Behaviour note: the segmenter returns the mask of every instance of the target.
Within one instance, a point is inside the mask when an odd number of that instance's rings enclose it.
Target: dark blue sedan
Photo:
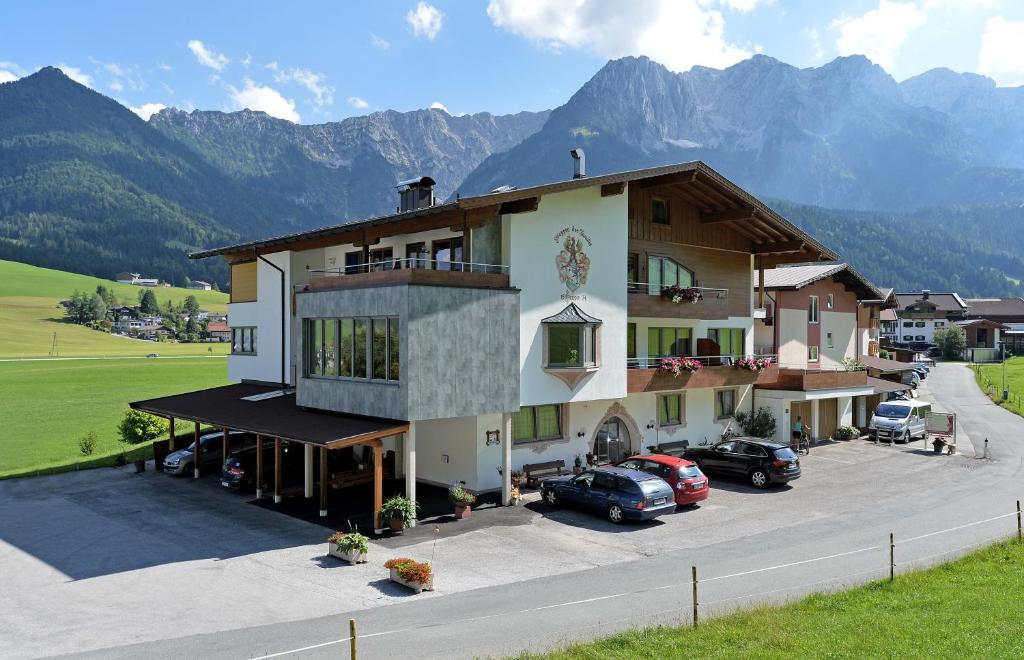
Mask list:
[[[549,506],[574,506],[605,514],[611,522],[618,524],[627,519],[636,520],[650,520],[660,515],[673,512],[676,507],[673,490],[661,477],[636,470],[616,467],[601,467],[587,470],[577,475],[568,475],[549,478],[542,481],[541,486],[543,501]]]

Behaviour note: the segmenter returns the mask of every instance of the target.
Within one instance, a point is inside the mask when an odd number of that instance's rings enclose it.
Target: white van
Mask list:
[[[880,403],[873,414],[869,426],[872,434],[879,440],[908,442],[915,436],[922,437],[926,436],[926,417],[932,407],[930,403],[918,400],[897,400]]]

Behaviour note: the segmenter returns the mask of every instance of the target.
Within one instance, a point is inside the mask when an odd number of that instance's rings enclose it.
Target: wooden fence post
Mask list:
[[[349,622],[350,634],[350,656],[351,660],[357,660],[357,648],[356,625],[356,620],[351,618]]]
[[[1024,540],[1024,528],[1022,528],[1022,516],[1021,503],[1018,499],[1016,503],[1017,511],[1017,533],[1018,541]]]
[[[894,581],[894,568],[895,564],[894,559],[894,535],[891,531],[890,536],[890,582]]]
[[[692,566],[692,588],[693,610],[693,626],[698,627],[698,591],[697,570],[696,566]]]

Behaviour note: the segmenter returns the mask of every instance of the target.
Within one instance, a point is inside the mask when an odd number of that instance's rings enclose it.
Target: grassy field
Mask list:
[[[130,401],[195,390],[226,384],[226,361],[223,357],[206,358],[51,360],[15,362],[0,362],[0,457],[0,478],[46,471],[56,471],[111,464],[121,448],[117,440],[116,425]],[[79,452],[78,438],[93,430],[98,436],[96,455],[84,458]]]
[[[112,289],[122,303],[137,304],[140,287],[118,283],[93,277],[31,266],[15,262],[0,260],[0,358],[45,357],[49,355],[56,332],[58,355],[62,357],[79,356],[143,356],[153,352],[162,355],[222,355],[227,353],[227,344],[198,344],[158,343],[115,336],[63,321],[63,310],[58,305],[59,301],[70,297],[75,290],[93,292],[99,283]],[[178,304],[188,295],[195,295],[203,309],[215,312],[226,311],[227,295],[220,292],[161,287],[153,290],[160,304],[169,299]]]
[[[1024,416],[1024,357],[1014,357],[1007,359],[1005,367],[1006,388],[1009,392],[1007,401],[1002,401],[1003,373],[1003,365],[999,364],[973,365],[972,369],[975,373],[975,378],[981,390],[996,403],[1019,415]]]
[[[1024,543],[1006,542],[933,569],[896,577],[895,583],[879,582],[845,592],[812,596],[791,605],[747,610],[702,622],[698,629],[663,627],[625,633],[589,644],[577,645],[546,656],[521,656],[525,658],[575,659],[652,658],[1024,658],[1024,610],[1019,605],[1019,595],[1024,592]]]

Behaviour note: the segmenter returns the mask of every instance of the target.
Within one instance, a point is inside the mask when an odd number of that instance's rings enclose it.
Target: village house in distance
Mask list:
[[[559,182],[527,188],[502,187],[489,194],[437,203],[429,176],[401,183],[397,213],[322,229],[203,251],[192,258],[222,257],[231,265],[229,316],[233,340],[227,375],[239,384],[132,404],[154,414],[258,434],[281,455],[282,445],[304,453],[303,496],[319,499],[321,515],[327,514],[327,453],[356,446],[375,472],[374,512],[379,511],[385,472],[403,478],[405,494],[415,500],[417,483],[444,486],[460,481],[475,491],[497,491],[508,502],[511,471],[546,462],[612,461],[665,442],[713,442],[756,402],[755,385],[779,378],[778,367],[763,369],[750,358],[761,343],[775,352],[799,351],[799,359],[786,359],[785,376],[804,383],[861,351],[877,351],[878,292],[846,266],[828,266],[815,281],[823,321],[831,312],[846,314],[843,330],[834,329],[830,348],[819,331],[817,362],[802,348],[761,337],[773,295],[776,320],[789,324],[780,287],[765,283],[766,273],[782,265],[837,260],[837,255],[704,163],[698,161],[587,178],[580,150],[574,150],[575,176]],[[850,422],[853,398],[874,394],[862,371],[856,387],[844,396],[841,409],[816,405],[820,426]],[[273,485],[275,499],[288,487],[278,472]],[[835,309],[826,308],[825,286],[836,290]],[[789,415],[777,412],[780,429],[789,423]],[[860,324],[861,304],[873,306]]]

